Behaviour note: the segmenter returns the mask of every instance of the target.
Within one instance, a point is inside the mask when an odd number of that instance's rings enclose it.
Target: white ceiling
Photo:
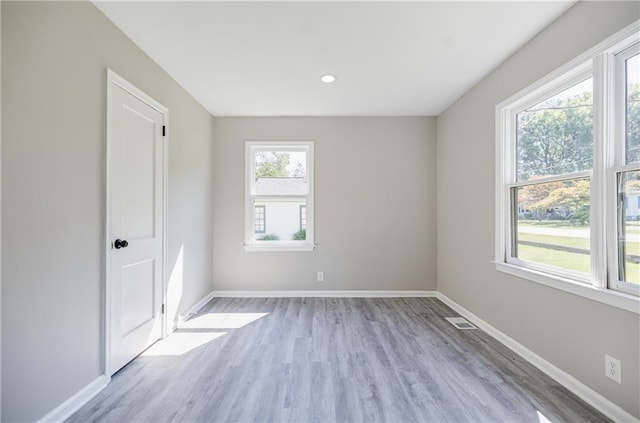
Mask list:
[[[179,2],[114,1],[95,3],[118,27],[163,68],[214,116],[391,116],[438,115],[476,83],[572,5],[573,1],[513,2],[215,2],[211,1]],[[329,85],[322,83],[319,78],[326,73],[336,74],[337,81]]]

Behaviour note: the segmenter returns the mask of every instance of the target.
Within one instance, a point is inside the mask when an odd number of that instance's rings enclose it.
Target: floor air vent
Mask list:
[[[444,318],[451,323],[458,329],[476,329],[476,327],[464,318],[462,317],[446,317],[448,318]]]

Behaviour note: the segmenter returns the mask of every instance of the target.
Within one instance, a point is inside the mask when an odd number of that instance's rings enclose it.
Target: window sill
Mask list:
[[[314,250],[315,246],[314,244],[300,245],[289,245],[285,244],[275,245],[261,245],[253,244],[249,245],[245,244],[244,247],[246,252],[309,252]]]
[[[640,298],[630,295],[607,289],[603,289],[573,281],[569,279],[558,277],[534,270],[524,268],[511,264],[495,262],[496,270],[553,288],[580,296],[618,308],[636,314],[640,314]]]

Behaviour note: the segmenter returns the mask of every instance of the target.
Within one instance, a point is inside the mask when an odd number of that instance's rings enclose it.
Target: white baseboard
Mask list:
[[[198,313],[200,309],[206,305],[214,296],[214,290],[206,295],[200,300],[191,307],[185,312],[179,315],[177,319],[177,325],[178,327],[183,323],[194,315]]]
[[[54,423],[63,422],[84,405],[99,393],[107,386],[109,380],[105,375],[101,375],[93,381],[39,420],[38,423]]]
[[[383,290],[375,291],[354,290],[344,291],[340,290],[336,291],[323,290],[315,291],[306,290],[304,291],[213,291],[213,297],[220,297],[257,298],[265,297],[263,298],[306,297],[340,297],[363,298],[387,298],[410,297],[436,297],[436,291],[406,291],[402,290],[398,291]]]
[[[436,297],[451,308],[527,361],[599,411],[614,421],[623,423],[632,422],[637,423],[639,420],[623,409],[579,381],[572,376],[552,364],[546,360],[486,322],[443,294],[438,292]]]

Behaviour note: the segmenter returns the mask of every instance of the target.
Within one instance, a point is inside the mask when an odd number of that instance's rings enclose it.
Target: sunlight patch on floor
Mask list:
[[[241,328],[269,314],[270,313],[206,313],[192,318],[180,325],[180,328],[189,329],[236,329]]]
[[[189,352],[212,341],[225,335],[227,332],[175,332],[168,337],[156,343],[140,355],[144,357],[163,356],[179,356]]]
[[[536,412],[538,416],[539,423],[552,423],[550,420],[539,411],[536,410]]]

